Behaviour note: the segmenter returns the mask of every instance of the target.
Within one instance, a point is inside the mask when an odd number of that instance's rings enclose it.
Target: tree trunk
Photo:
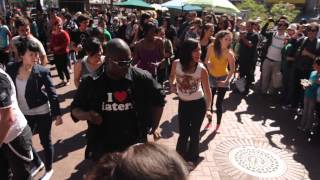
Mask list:
[[[306,3],[305,12],[307,12],[307,14],[314,14],[315,13],[315,9],[317,6],[317,0],[306,0]]]

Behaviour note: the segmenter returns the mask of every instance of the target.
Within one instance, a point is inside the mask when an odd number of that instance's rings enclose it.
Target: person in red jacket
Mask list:
[[[54,55],[54,62],[56,66],[59,77],[62,80],[61,85],[69,85],[70,76],[67,65],[68,65],[69,59],[68,52],[69,54],[70,37],[68,33],[62,29],[62,21],[61,19],[57,19],[54,23],[52,34],[51,36],[50,47]],[[65,80],[66,77],[66,82]]]

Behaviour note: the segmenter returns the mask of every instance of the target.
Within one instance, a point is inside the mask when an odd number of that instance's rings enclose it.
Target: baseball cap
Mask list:
[[[290,24],[287,29],[296,31],[297,29],[297,25],[295,24]]]

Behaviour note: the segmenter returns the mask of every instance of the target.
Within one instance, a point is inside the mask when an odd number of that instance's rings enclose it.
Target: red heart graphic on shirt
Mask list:
[[[118,91],[120,92],[116,92],[115,91],[114,96],[118,102],[124,102],[122,101],[126,100],[127,96],[127,92],[125,91]]]

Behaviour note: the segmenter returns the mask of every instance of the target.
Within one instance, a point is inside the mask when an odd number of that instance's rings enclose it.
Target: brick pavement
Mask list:
[[[190,173],[190,180],[237,180],[243,179],[247,180],[264,179],[309,179],[320,180],[320,156],[318,155],[320,148],[319,144],[313,142],[308,143],[305,135],[296,130],[297,121],[295,120],[294,113],[282,110],[279,105],[279,101],[275,98],[262,96],[256,93],[251,93],[245,97],[230,91],[227,95],[224,105],[225,111],[222,122],[220,133],[216,134],[211,130],[207,131],[201,130],[200,156],[204,158],[197,167],[197,168]],[[58,90],[63,111],[64,124],[57,127],[53,125],[52,134],[53,142],[55,147],[54,170],[53,180],[68,179],[80,179],[89,165],[83,160],[85,143],[84,132],[86,126],[86,122],[73,123],[70,117],[69,108],[74,91],[74,85],[60,88]],[[174,150],[178,136],[177,109],[177,101],[174,95],[167,95],[167,102],[161,122],[160,127],[163,138],[157,142],[163,144]],[[273,159],[274,154],[283,161],[287,169],[279,174],[269,178],[265,177],[259,177],[252,175],[252,171],[270,171],[266,167],[273,163],[278,163],[268,160]],[[242,171],[240,166],[235,167],[235,163],[230,161],[231,150],[238,150],[235,154],[241,154],[233,159],[239,163],[250,168],[254,168],[261,166],[262,169],[254,169],[251,171]],[[42,151],[36,134],[34,140],[36,148]],[[54,79],[54,83],[58,82],[55,71],[53,71]],[[241,147],[248,147],[254,149],[249,149],[241,150]],[[259,158],[264,156],[269,157],[268,159]],[[247,157],[242,154],[250,154]],[[208,121],[205,119],[203,125]],[[259,155],[251,154],[253,152]],[[271,151],[271,155],[267,153]],[[43,172],[38,175],[40,177]]]

